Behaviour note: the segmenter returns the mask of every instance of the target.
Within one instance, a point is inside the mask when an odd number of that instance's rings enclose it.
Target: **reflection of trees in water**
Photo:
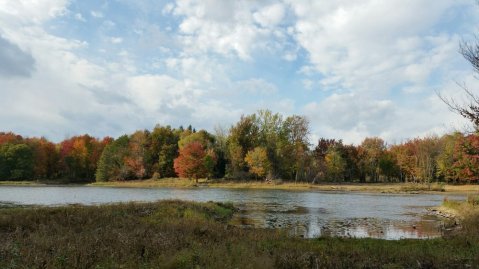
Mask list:
[[[376,219],[370,218],[348,219],[338,219],[323,221],[315,221],[311,217],[305,222],[296,224],[291,227],[291,234],[295,236],[315,237],[322,236],[352,237],[361,238],[366,237],[388,239],[415,238],[424,238],[437,237],[441,236],[440,225],[432,221],[421,221],[413,223],[409,221],[403,221]]]
[[[288,229],[292,236],[306,237],[310,238],[322,236],[354,237],[361,238],[366,237],[388,239],[415,238],[425,238],[441,236],[440,223],[438,219],[422,219],[416,222],[409,220],[396,220],[373,218],[328,219],[328,212],[322,208],[312,208],[274,203],[247,203],[239,205],[241,211],[237,213],[231,223],[243,227],[251,227],[281,229]]]

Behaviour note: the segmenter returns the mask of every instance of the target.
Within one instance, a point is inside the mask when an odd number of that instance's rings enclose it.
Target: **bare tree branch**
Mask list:
[[[479,133],[479,96],[470,89],[463,83],[456,83],[464,92],[468,100],[463,104],[458,102],[453,98],[448,98],[444,96],[438,91],[436,91],[436,95],[448,106],[450,110],[462,116],[472,122],[474,126],[475,131]],[[475,73],[476,73],[474,77],[477,79],[479,74],[479,37],[476,35],[473,42],[462,41],[460,44],[460,48],[459,51],[462,55],[472,66]]]

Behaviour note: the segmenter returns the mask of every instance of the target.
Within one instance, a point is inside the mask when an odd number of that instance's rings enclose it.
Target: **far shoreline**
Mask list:
[[[410,194],[421,193],[458,193],[465,194],[479,192],[479,185],[472,184],[458,185],[438,183],[425,184],[419,183],[365,183],[343,182],[323,182],[315,184],[300,182],[296,183],[292,182],[283,182],[277,181],[273,182],[255,181],[244,181],[212,180],[200,179],[197,184],[194,180],[174,178],[168,178],[164,179],[155,179],[124,181],[99,182],[87,183],[64,183],[56,181],[0,181],[0,186],[82,186],[105,187],[140,188],[195,188],[199,187],[206,188],[245,189],[289,190],[294,191],[309,191],[313,190],[318,191],[361,192],[384,193],[406,193]]]

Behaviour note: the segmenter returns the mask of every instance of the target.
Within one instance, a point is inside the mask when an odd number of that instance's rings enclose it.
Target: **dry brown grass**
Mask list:
[[[168,179],[148,180],[142,180],[115,182],[101,182],[88,184],[94,186],[132,187],[148,188],[163,187],[188,188],[201,187],[240,189],[268,189],[291,190],[303,191],[306,190],[331,191],[375,192],[390,193],[413,192],[440,192],[447,191],[448,185],[435,183],[427,184],[399,183],[325,183],[315,184],[299,182],[298,183],[290,182],[275,181],[270,183],[262,181],[241,181],[219,180],[212,180],[200,179],[197,185],[194,180],[174,178],[166,178]],[[448,191],[461,192],[461,189],[457,188]],[[463,187],[463,191],[469,191],[470,189]],[[472,190],[475,186],[471,185]]]
[[[177,201],[164,201],[152,203],[135,203],[95,206],[72,206],[52,208],[0,208],[0,268],[472,268],[479,267],[479,243],[474,240],[465,240],[462,236],[449,239],[387,241],[374,239],[354,239],[324,238],[309,240],[288,237],[285,233],[276,230],[242,229],[226,224],[234,211],[233,205],[213,203],[189,203]]]

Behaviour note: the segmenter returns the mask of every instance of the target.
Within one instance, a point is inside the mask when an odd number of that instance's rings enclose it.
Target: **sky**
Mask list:
[[[0,0],[0,131],[14,131],[25,136],[43,136],[54,141],[85,133],[98,137],[109,136],[116,137],[142,129],[151,129],[157,124],[175,127],[192,125],[197,129],[213,130],[217,127],[227,129],[243,115],[254,113],[259,109],[268,109],[286,116],[295,114],[307,116],[311,126],[311,143],[321,137],[342,139],[347,143],[360,143],[365,137],[378,136],[390,143],[398,143],[410,138],[442,134],[467,127],[467,121],[450,111],[437,96],[436,91],[460,101],[464,99],[458,83],[479,90],[479,83],[470,65],[458,52],[460,42],[472,40],[475,34],[479,34],[479,7],[474,0],[257,0],[178,0],[174,1],[132,0]]]

